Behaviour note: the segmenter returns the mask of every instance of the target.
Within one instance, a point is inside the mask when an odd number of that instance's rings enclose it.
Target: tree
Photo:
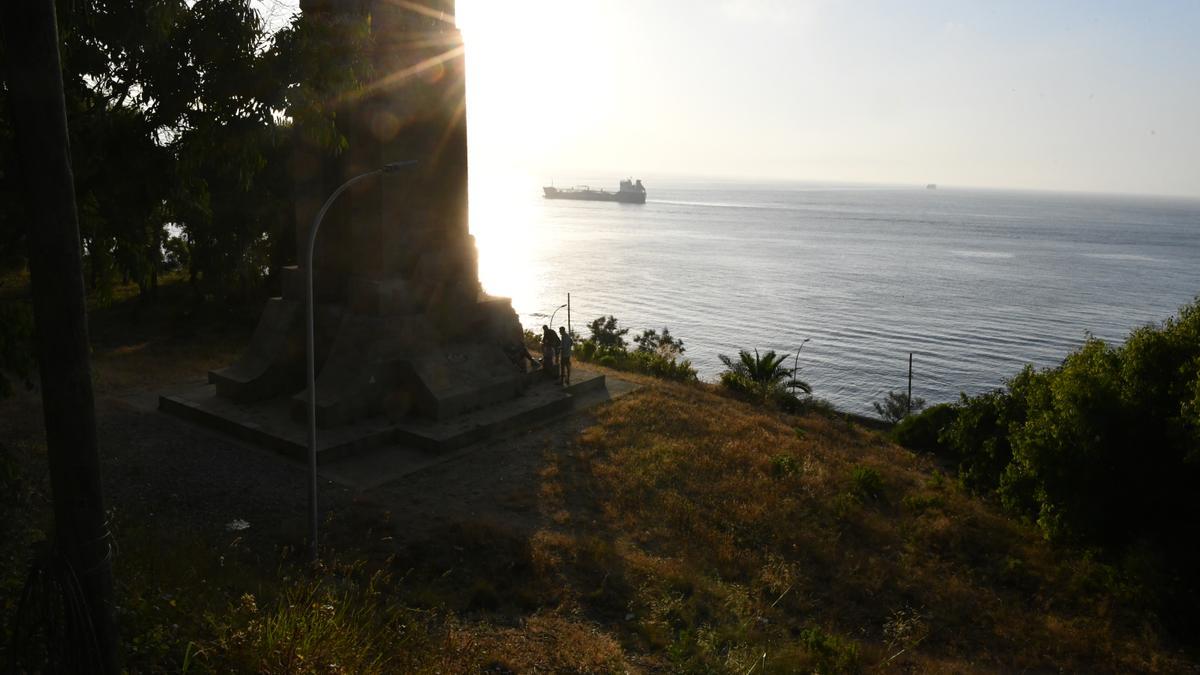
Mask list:
[[[613,315],[598,317],[588,324],[591,335],[589,339],[595,344],[598,352],[611,351],[615,352],[624,351],[626,344],[624,337],[628,332],[628,328],[619,328],[618,321]]]
[[[922,410],[926,403],[922,397],[913,397],[910,402],[909,395],[905,392],[889,391],[883,401],[872,402],[873,407],[878,415],[885,420],[892,423],[896,423],[903,419],[913,412]]]
[[[674,359],[680,356],[686,351],[682,340],[671,336],[668,328],[664,327],[661,335],[652,329],[644,330],[642,334],[633,338],[634,343],[637,344],[637,351],[657,354],[667,359]]]
[[[274,34],[268,32],[250,0],[78,0],[60,19],[62,69],[80,227],[89,289],[103,301],[117,281],[134,282],[151,297],[167,264],[163,246],[177,233],[171,262],[185,264],[199,296],[244,298],[273,272],[293,260],[292,149],[299,142],[326,152],[343,150],[347,142],[335,122],[337,101],[368,78],[369,17],[348,13],[339,21],[306,21],[301,15]],[[0,118],[0,266],[23,266],[26,245],[21,224],[15,166],[8,120]]]
[[[77,212],[69,149],[67,118],[53,0],[0,4],[7,76],[16,152],[27,201],[29,256],[39,370],[54,509],[55,544],[57,580],[66,597],[52,599],[65,609],[65,634],[52,641],[48,671],[118,673],[117,638],[114,616],[110,540],[104,523]],[[42,664],[29,664],[31,670],[42,670]]]

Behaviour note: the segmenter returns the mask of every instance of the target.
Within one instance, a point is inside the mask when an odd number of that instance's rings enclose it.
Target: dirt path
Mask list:
[[[229,525],[241,519],[250,525],[242,534],[245,544],[265,556],[283,547],[301,548],[307,537],[307,465],[157,411],[154,391],[125,391],[99,399],[97,408],[106,504],[117,513],[116,523],[141,520],[149,526],[192,533],[206,540],[228,539]],[[532,532],[546,519],[537,502],[540,479],[555,453],[563,452],[592,418],[586,410],[574,410],[530,430],[512,432],[454,453],[450,459],[380,485],[363,489],[321,478],[322,543],[338,550],[384,557],[415,542],[435,537],[444,528],[470,521],[515,532]],[[29,397],[19,402],[5,401],[5,416],[41,420],[37,399]],[[29,424],[21,433],[41,435],[40,428]],[[632,387],[617,382],[613,391],[619,395]]]

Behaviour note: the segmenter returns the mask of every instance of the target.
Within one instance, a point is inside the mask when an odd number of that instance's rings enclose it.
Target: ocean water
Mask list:
[[[685,341],[686,352],[704,379],[715,380],[722,368],[717,354],[735,355],[739,348],[794,353],[807,338],[799,359],[800,377],[812,384],[815,394],[845,410],[864,413],[888,391],[905,389],[909,352],[914,358],[913,393],[932,404],[997,388],[1026,365],[1055,366],[1089,334],[1117,343],[1134,327],[1166,319],[1200,293],[1200,202],[1151,198],[909,187],[648,180],[646,205],[543,200],[538,181],[522,177],[472,191],[472,228],[479,244],[481,277],[487,290],[511,297],[525,327],[538,328],[571,293],[571,326],[586,336],[586,323],[600,314],[614,314],[632,333],[665,326]],[[589,182],[613,190],[619,177]],[[556,327],[567,320],[565,308],[554,317]]]

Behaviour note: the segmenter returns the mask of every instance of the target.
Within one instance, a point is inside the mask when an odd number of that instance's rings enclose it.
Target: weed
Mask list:
[[[861,465],[856,465],[851,468],[852,491],[859,499],[877,501],[882,500],[884,484],[882,477],[876,469]]]
[[[849,673],[858,671],[860,667],[860,658],[858,645],[851,640],[832,634],[827,633],[816,627],[811,627],[802,631],[799,637],[801,642],[810,653],[815,663],[814,671],[824,673]]]
[[[931,509],[941,509],[945,507],[945,500],[942,495],[934,494],[909,494],[904,496],[901,502],[903,506],[912,511],[917,513],[921,513]]]
[[[800,463],[794,456],[786,454],[778,454],[771,458],[771,472],[773,476],[780,477],[792,476],[801,471]]]

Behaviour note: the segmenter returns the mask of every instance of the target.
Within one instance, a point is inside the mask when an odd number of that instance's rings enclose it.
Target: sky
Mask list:
[[[513,171],[548,182],[553,176],[654,176],[679,176],[1011,188],[1200,197],[1200,1],[1017,0],[843,1],[827,0],[457,0],[458,22],[466,40],[469,127],[473,176]],[[285,18],[297,0],[255,0],[265,14]]]
[[[819,0],[458,0],[458,20],[467,45],[469,131],[473,166],[509,167],[549,178],[552,174],[672,175],[725,178],[916,184],[1200,196],[1200,2],[839,2]]]

